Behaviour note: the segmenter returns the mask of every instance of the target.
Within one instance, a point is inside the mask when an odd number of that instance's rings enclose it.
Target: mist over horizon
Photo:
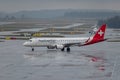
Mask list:
[[[120,16],[120,11],[118,10],[101,9],[100,9],[53,9],[49,10],[30,10],[14,12],[10,13],[0,12],[0,18],[3,19],[18,19],[18,18],[23,19],[30,18],[28,19],[32,18],[36,19],[41,18],[64,18],[62,17],[67,18],[104,18],[116,16]]]
[[[105,9],[108,10],[106,9],[113,10],[120,10],[120,1],[118,0],[113,0],[115,1],[111,0],[73,0],[75,1],[71,0],[0,0],[0,12],[8,12],[12,13],[10,12],[26,11],[41,10],[47,10],[62,9],[99,9],[97,10],[101,9]]]
[[[88,0],[56,0],[0,0],[0,18],[5,19],[15,19],[19,18],[23,19],[28,18],[59,18],[63,17],[68,18],[100,18],[100,17],[102,18],[115,16],[119,16],[120,12],[120,0]]]

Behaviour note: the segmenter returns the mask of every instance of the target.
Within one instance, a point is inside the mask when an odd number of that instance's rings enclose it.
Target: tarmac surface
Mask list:
[[[97,43],[92,45],[80,47],[71,47],[71,52],[65,52],[67,51],[61,52],[61,50],[49,50],[46,48],[40,48],[42,47],[35,48],[35,51],[33,52],[32,53],[31,48],[25,47],[22,44],[27,40],[5,40],[5,42],[0,42],[0,80],[119,80],[120,78],[120,42],[110,42],[104,41],[106,42]],[[117,37],[119,36],[112,35],[115,33],[111,30],[107,29],[107,33],[106,37],[108,38],[112,38]],[[80,36],[80,37],[84,36],[88,36],[87,34],[83,34],[81,35],[72,35],[73,37],[77,37]],[[70,37],[72,36],[70,35],[65,35],[65,37]],[[1,34],[8,34],[5,32],[1,32]]]
[[[118,80],[120,79],[119,74],[120,76],[120,57],[119,59],[120,53],[120,42],[103,42],[87,46],[81,47],[71,47],[71,52],[62,52],[59,50],[49,50],[46,48],[35,48],[35,51],[33,52],[32,53],[31,48],[24,47],[22,44],[26,41],[23,40],[8,40],[10,41],[0,42],[0,80]]]

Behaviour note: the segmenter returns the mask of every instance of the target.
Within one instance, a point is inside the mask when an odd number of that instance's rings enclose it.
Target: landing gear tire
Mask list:
[[[62,48],[61,51],[64,51],[64,48]]]
[[[32,51],[34,51],[34,48],[32,48]]]
[[[67,48],[67,52],[70,52],[70,48],[68,46]]]

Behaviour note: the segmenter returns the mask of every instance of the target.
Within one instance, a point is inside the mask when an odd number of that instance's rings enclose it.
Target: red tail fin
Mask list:
[[[89,44],[91,44],[99,42],[104,41],[104,37],[106,28],[106,24],[105,24],[101,26],[95,34],[86,41],[86,45]]]

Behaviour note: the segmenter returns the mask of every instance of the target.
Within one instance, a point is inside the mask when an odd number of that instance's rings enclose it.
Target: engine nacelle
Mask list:
[[[62,45],[56,45],[56,48],[59,49],[63,49],[65,47]]]

